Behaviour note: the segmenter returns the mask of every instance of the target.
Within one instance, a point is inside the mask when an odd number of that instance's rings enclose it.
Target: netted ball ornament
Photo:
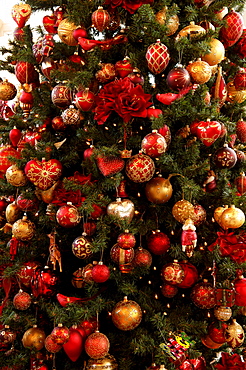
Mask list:
[[[63,121],[66,126],[78,126],[82,117],[78,109],[74,108],[75,107],[71,105],[69,108],[65,109],[61,115],[61,117]]]
[[[149,156],[142,153],[140,153],[133,156],[127,161],[125,169],[127,175],[129,179],[133,181],[133,182],[140,183],[148,181],[153,177],[155,170],[155,166],[154,162]]]
[[[119,329],[125,331],[132,330],[136,328],[140,323],[142,319],[142,311],[140,306],[135,301],[129,300],[125,297],[124,296],[124,300],[117,303],[112,312],[112,320],[115,326]]]

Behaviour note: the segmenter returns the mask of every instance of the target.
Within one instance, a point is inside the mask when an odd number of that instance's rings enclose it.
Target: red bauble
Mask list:
[[[74,39],[78,41],[79,37],[86,38],[87,38],[88,34],[87,36],[87,32],[86,29],[82,27],[79,27],[75,29],[72,34]]]
[[[159,129],[158,130],[158,131],[165,139],[167,144],[167,148],[170,144],[171,140],[171,133],[170,128],[166,125],[165,125]]]
[[[153,231],[151,235],[148,237],[147,242],[148,249],[154,254],[157,255],[161,255],[167,252],[167,251],[170,247],[170,240],[167,235],[159,230],[155,230],[157,231]]]
[[[60,345],[67,343],[70,337],[70,333],[69,329],[61,324],[57,324],[59,325],[53,329],[51,333],[52,339],[53,337],[54,342]]]
[[[189,72],[184,68],[181,66],[176,66],[176,67],[170,70],[166,78],[167,84],[172,90],[178,91],[182,89],[186,88],[190,85],[190,81],[191,81]]]
[[[243,31],[244,23],[242,15],[240,13],[236,12],[232,9],[223,19],[223,21],[227,21],[225,25],[221,27],[219,35],[221,41],[224,45],[225,48],[231,47],[233,45],[239,40],[242,35]]]
[[[18,144],[19,140],[20,141],[22,134],[21,130],[20,130],[15,127],[14,128],[10,130],[9,134],[9,138],[11,142],[12,146],[16,148]]]
[[[32,302],[32,300],[31,296],[27,293],[21,290],[14,296],[13,300],[13,304],[16,309],[21,310],[25,310],[29,308]]]
[[[51,334],[49,335],[45,338],[45,340],[44,344],[47,351],[53,353],[57,353],[62,347],[62,345],[61,344],[57,344],[54,340],[53,336]]]
[[[119,172],[124,168],[125,164],[124,160],[121,158],[113,155],[109,155],[107,156],[101,156],[96,158],[97,165],[100,171],[105,177],[107,176],[111,176],[118,173]]]
[[[235,151],[231,148],[230,149],[226,143],[224,146],[216,151],[214,155],[214,161],[217,167],[221,169],[230,169],[235,166],[235,165],[237,161],[237,156]]]
[[[245,173],[241,173],[240,176],[238,176],[235,180],[235,184],[239,193],[241,194],[239,195],[243,195],[246,191],[246,178]]]
[[[184,278],[182,282],[178,284],[177,283],[177,287],[182,288],[189,288],[195,284],[198,280],[199,275],[197,270],[196,267],[189,262],[187,261],[182,261],[178,264],[183,268],[184,272]]]
[[[201,140],[204,145],[208,147],[210,146],[220,137],[221,133],[221,124],[217,121],[212,121],[208,118],[207,121],[200,121],[196,126],[196,131],[195,135]]]
[[[92,280],[97,283],[102,283],[108,280],[110,276],[110,272],[109,268],[106,265],[105,266],[101,260],[97,265],[93,266],[92,271]]]
[[[18,272],[17,275],[19,281],[21,285],[25,285],[24,286],[29,288],[31,287],[31,283],[33,279],[35,272],[35,270],[39,267],[39,263],[34,261],[30,261],[25,263]]]
[[[144,153],[151,157],[156,158],[160,157],[165,152],[167,148],[167,144],[165,138],[159,133],[155,130],[153,130],[152,133],[148,134],[143,138],[142,142],[141,147]]]
[[[108,338],[103,334],[98,331],[96,331],[88,336],[85,342],[85,350],[89,357],[93,358],[94,359],[102,358],[106,356],[109,350],[110,344]]]
[[[52,128],[56,131],[64,131],[66,128],[67,127],[63,120],[61,116],[57,116],[52,119]]]
[[[242,277],[244,276],[240,276],[234,281],[235,297],[235,305],[240,306],[246,306],[246,278]]]
[[[93,108],[95,100],[95,96],[93,92],[91,92],[88,88],[81,91],[80,91],[75,94],[74,101],[75,106],[79,109],[83,111],[89,111]]]
[[[85,331],[87,336],[89,335],[97,329],[97,321],[96,317],[94,317],[88,320],[85,320],[80,323],[80,327],[82,327]]]
[[[53,104],[57,106],[58,108],[63,109],[67,108],[71,103],[72,101],[72,92],[65,84],[61,83],[54,87],[51,93],[51,97]]]
[[[59,225],[66,228],[71,228],[77,226],[80,222],[81,219],[80,214],[77,208],[69,202],[65,205],[60,207],[57,212],[56,215],[56,219]]]
[[[154,74],[158,74],[163,72],[167,66],[169,62],[170,58],[169,52],[167,47],[158,40],[156,43],[150,45],[147,50],[146,54],[146,58],[149,70]]]
[[[133,265],[142,267],[140,266],[150,267],[152,263],[152,256],[148,250],[141,247],[139,247],[135,252],[134,258],[133,261]]]
[[[234,85],[237,91],[238,90],[245,90],[246,88],[246,73],[245,69],[242,69],[235,75],[234,80]]]
[[[42,21],[43,23],[44,28],[48,33],[49,34],[56,34],[57,32],[57,28],[56,23],[57,17],[54,14],[50,15],[44,16]]]
[[[36,211],[38,207],[38,199],[35,197],[34,197],[31,199],[27,198],[26,199],[24,194],[20,194],[17,198],[16,201],[16,205],[17,203],[18,208],[24,211]]]
[[[225,329],[226,329],[228,325],[226,323],[218,322],[216,323],[211,323],[208,328],[208,334],[212,341],[216,343],[224,343],[226,342],[225,333]]]
[[[30,145],[34,146],[38,143],[36,142],[41,139],[41,134],[38,132],[32,131],[28,131],[24,134],[23,139],[25,143],[29,143]],[[19,145],[18,146],[19,148]]]
[[[41,297],[45,297],[49,298],[55,294],[56,286],[58,282],[58,278],[56,274],[47,266],[45,266],[44,269],[38,268],[35,270],[31,284],[31,286],[32,292],[35,298]]]
[[[37,71],[35,69],[34,65],[28,62],[19,61],[15,66],[15,74],[18,81],[22,84],[26,84],[37,83],[37,82],[39,79],[39,75]]]
[[[125,249],[134,248],[136,241],[135,236],[131,233],[129,233],[129,230],[125,230],[125,232],[120,234],[117,239],[117,242],[120,248]]]
[[[239,119],[241,120],[237,121],[236,126],[236,133],[237,137],[241,143],[246,143],[246,121],[243,120],[243,119]]]
[[[125,249],[120,248],[118,244],[116,244],[111,248],[110,252],[110,256],[113,262],[114,262],[118,264],[124,264],[132,262],[132,261],[134,257],[134,250],[133,248]]]
[[[42,162],[34,159],[35,160],[30,160],[26,165],[24,169],[25,174],[29,180],[31,182],[40,189],[42,190],[46,190],[52,186],[60,177],[62,172],[62,166],[61,162],[55,159],[53,159],[46,161],[43,158]]]
[[[83,338],[77,329],[72,328],[71,327],[69,331],[70,333],[70,337],[68,341],[68,342],[63,345],[63,348],[65,352],[70,359],[71,361],[75,362],[80,356],[84,348],[84,340]]]
[[[126,58],[122,61],[120,61],[116,62],[115,67],[116,74],[121,78],[127,77],[127,76],[133,72],[133,68],[131,63],[130,62],[128,58]]]
[[[206,281],[202,281],[204,282],[198,283],[192,288],[191,297],[191,299],[196,306],[202,309],[210,309],[216,306],[216,291],[214,287],[209,283]]]
[[[178,293],[178,289],[177,286],[166,283],[165,282],[161,288],[161,292],[164,297],[168,298],[172,298]]]
[[[24,41],[24,37],[25,35],[23,28],[21,28],[17,27],[17,29],[16,27],[13,33],[13,37],[14,35],[15,40],[20,41]]]
[[[86,236],[86,235],[84,232],[85,235],[82,235],[78,237],[73,241],[72,246],[72,251],[77,258],[84,259],[88,257],[92,254],[91,248],[91,244]]]
[[[41,71],[44,76],[49,80],[51,79],[51,72],[57,69],[57,64],[55,64],[54,60],[49,57],[45,57],[42,62],[41,67]]]
[[[5,173],[6,173],[7,169],[14,163],[7,158],[9,157],[13,157],[18,159],[20,158],[20,154],[12,147],[11,146],[7,146],[0,150],[0,172]]]
[[[91,146],[85,150],[83,154],[84,160],[91,160],[91,157],[95,151],[95,147],[93,145],[89,145]]]
[[[143,77],[138,69],[134,69],[133,72],[128,75],[128,77],[134,85],[144,85],[144,77]]]
[[[206,362],[204,358],[203,357],[199,357],[195,359],[188,359],[183,362],[178,368],[180,370],[206,370]]]
[[[104,10],[102,6],[99,6],[97,10],[93,12],[91,17],[92,19],[93,26],[100,32],[104,31],[109,25],[110,23],[110,13],[109,15],[108,11]]]
[[[133,182],[140,183],[149,181],[153,176],[155,171],[155,165],[153,160],[148,156],[144,154],[140,153],[133,156],[127,161],[125,169],[127,175],[129,179],[133,181]]]
[[[161,277],[164,282],[173,285],[177,285],[181,283],[184,279],[185,276],[183,268],[177,261],[172,262],[174,263],[169,263],[163,266],[161,272]]]
[[[92,221],[88,221],[88,222],[83,223],[83,228],[85,233],[89,236],[93,235],[95,232],[97,227],[96,223]]]
[[[7,206],[8,206],[8,201],[7,203],[6,199],[2,198],[0,200],[0,212],[5,211]]]

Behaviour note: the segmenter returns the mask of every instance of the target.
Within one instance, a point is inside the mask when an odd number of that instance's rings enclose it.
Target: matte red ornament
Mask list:
[[[93,26],[100,32],[104,31],[109,25],[110,23],[110,15],[107,10],[104,10],[103,7],[99,6],[97,10],[93,12],[91,17],[92,19]]]
[[[56,22],[57,18],[53,13],[52,15],[48,15],[44,16],[42,21],[43,23],[44,28],[48,33],[49,34],[55,34],[57,33],[57,29]]]
[[[148,156],[144,154],[140,153],[133,156],[127,161],[125,169],[127,175],[129,179],[133,181],[133,182],[140,183],[149,181],[153,176],[155,171],[155,164],[153,160]]]
[[[134,235],[133,234],[128,231],[130,230],[125,230],[125,232],[120,234],[117,239],[117,242],[120,247],[121,248],[125,249],[134,248],[135,244],[136,244],[136,240]]]
[[[37,71],[35,69],[34,65],[28,62],[19,61],[15,66],[15,75],[18,81],[22,84],[28,84],[35,83],[39,80],[39,76]]]
[[[212,121],[208,118],[207,121],[200,121],[196,127],[196,136],[201,140],[204,145],[208,147],[210,146],[220,137],[221,133],[221,124],[217,121]]]
[[[102,283],[108,280],[110,276],[110,272],[109,268],[105,265],[104,265],[102,261],[99,261],[99,263],[93,266],[92,271],[92,280],[97,283]]]
[[[43,159],[42,162],[34,159],[29,161],[25,166],[24,171],[29,181],[42,190],[46,190],[50,188],[60,177],[62,172],[62,166],[61,162],[55,159],[50,159],[52,160],[47,161]]]
[[[170,59],[170,55],[167,47],[158,40],[157,41],[157,42],[150,45],[147,50],[146,54],[146,58],[149,70],[154,74],[159,74],[163,72],[166,68],[168,64]]]
[[[167,252],[170,247],[170,240],[168,236],[164,233],[159,230],[155,230],[157,231],[153,231],[151,235],[149,236],[147,240],[147,244],[149,251],[156,255],[161,255]]]
[[[95,100],[95,96],[93,92],[91,92],[88,88],[81,91],[80,91],[75,94],[74,101],[75,106],[79,109],[83,111],[89,111],[93,108]]]
[[[127,76],[133,72],[133,68],[131,62],[130,63],[129,58],[125,58],[124,60],[116,62],[115,65],[115,70],[117,75],[121,78],[127,77]]]
[[[9,134],[9,138],[11,142],[12,146],[16,148],[18,144],[19,140],[20,141],[22,134],[21,130],[20,130],[15,127],[14,128],[10,130]]]
[[[18,41],[24,41],[24,36],[25,34],[23,28],[21,28],[17,27],[17,29],[16,27],[13,33],[14,39]]]
[[[214,162],[218,168],[223,169],[230,169],[234,167],[237,161],[237,156],[235,151],[231,148],[230,149],[226,143],[224,146],[216,151],[214,155]]]
[[[65,130],[67,126],[64,122],[61,116],[57,116],[52,119],[52,128],[56,131],[63,131]]]
[[[59,225],[66,228],[71,228],[77,226],[80,222],[81,219],[80,214],[77,208],[69,202],[65,205],[60,207],[56,213],[56,219]]]
[[[69,329],[65,326],[64,327],[61,323],[52,330],[51,335],[55,343],[60,344],[58,345],[62,345],[66,343],[67,343],[70,337],[70,333]]]
[[[173,263],[169,263],[163,266],[161,270],[161,277],[164,282],[168,284],[175,285],[182,283],[182,280],[183,282],[185,276],[183,268],[175,259]]]
[[[150,252],[148,250],[141,247],[139,247],[135,252],[134,258],[133,261],[133,265],[142,267],[140,266],[150,267],[152,263],[152,256]]]
[[[216,291],[214,287],[209,283],[206,281],[202,281],[204,282],[198,283],[192,288],[191,295],[191,299],[196,306],[202,309],[210,309],[216,306]]]
[[[149,155],[150,157],[157,158],[161,156],[165,152],[167,148],[167,144],[165,139],[164,136],[157,132],[157,130],[153,130],[152,133],[146,135],[143,139],[141,144],[141,148],[145,154]]]
[[[239,40],[242,35],[243,31],[244,23],[242,15],[232,9],[223,19],[226,23],[224,26],[222,26],[220,30],[219,37],[225,48],[231,47],[233,45]]]
[[[70,338],[69,338],[68,342],[63,345],[63,348],[65,352],[70,359],[70,360],[74,362],[77,361],[81,354],[84,348],[84,340],[79,331],[73,328],[70,328],[69,330],[70,334]]]
[[[242,143],[246,143],[246,121],[243,120],[243,119],[239,119],[241,120],[237,121],[236,126],[236,133],[238,140]]]
[[[16,309],[21,310],[25,310],[29,308],[32,302],[32,298],[31,298],[30,294],[27,293],[21,290],[14,296],[13,300],[13,304]]]
[[[105,357],[108,353],[110,345],[108,338],[103,334],[98,331],[96,331],[88,336],[85,342],[85,350],[89,357],[96,359]]]
[[[123,169],[125,165],[125,161],[121,158],[116,156],[110,155],[108,156],[103,156],[97,157],[96,162],[97,160],[97,165],[100,171],[105,177],[107,176],[111,176],[118,173],[119,172]]]
[[[83,154],[84,160],[91,160],[91,157],[95,151],[95,147],[93,145],[89,145],[91,146],[85,150]]]
[[[0,172],[5,173],[7,172],[8,167],[12,166],[13,162],[8,159],[8,157],[13,157],[19,159],[20,157],[20,153],[19,153],[11,146],[7,146],[0,150]]]
[[[161,288],[161,292],[164,297],[168,298],[172,298],[178,293],[178,289],[177,286],[171,284],[165,283],[164,283]]]
[[[51,94],[51,99],[54,105],[56,105],[58,108],[63,109],[67,108],[71,103],[72,101],[72,92],[65,84],[61,83],[60,83],[53,88]]]
[[[184,278],[181,283],[177,284],[177,287],[182,288],[189,288],[195,284],[198,280],[199,276],[196,267],[189,262],[187,261],[182,261],[178,264],[183,268],[184,272]]]
[[[245,278],[241,275],[234,281],[235,297],[235,305],[240,306],[246,306],[246,278]]]
[[[44,344],[47,351],[52,353],[56,353],[62,349],[62,345],[61,344],[57,344],[54,340],[53,336],[51,334],[49,335],[45,338],[45,340]]]
[[[246,191],[246,177],[244,172],[242,172],[235,180],[235,184],[239,193],[241,194],[239,195],[244,195]]]
[[[180,65],[179,65],[174,68],[170,70],[167,76],[166,80],[167,84],[172,90],[177,91],[186,88],[190,85],[191,80],[189,72],[184,68]]]

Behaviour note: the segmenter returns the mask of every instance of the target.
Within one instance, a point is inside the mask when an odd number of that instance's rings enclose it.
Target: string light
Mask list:
[[[153,283],[149,280],[148,283],[149,285]]]
[[[153,269],[155,272],[157,268],[156,267],[155,265],[153,268]]]
[[[110,129],[106,126],[105,125],[105,130],[109,130]]]
[[[159,299],[158,295],[156,293],[154,297],[155,299]]]

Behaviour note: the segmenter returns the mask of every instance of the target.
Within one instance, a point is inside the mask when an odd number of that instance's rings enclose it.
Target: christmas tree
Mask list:
[[[0,267],[1,271],[0,368],[5,370],[92,369],[122,370],[151,369],[203,370],[208,369],[245,369],[244,329],[246,310],[246,279],[243,274],[246,268],[245,199],[246,190],[245,161],[246,123],[245,119],[246,85],[246,36],[242,16],[244,0],[89,0],[28,0],[12,7],[12,15],[17,25],[13,37],[1,51],[3,56],[0,68],[16,75],[16,85],[3,79],[0,84],[0,121],[1,143],[0,151],[1,221]],[[28,25],[28,18],[39,9],[46,12],[40,25],[33,29]]]

